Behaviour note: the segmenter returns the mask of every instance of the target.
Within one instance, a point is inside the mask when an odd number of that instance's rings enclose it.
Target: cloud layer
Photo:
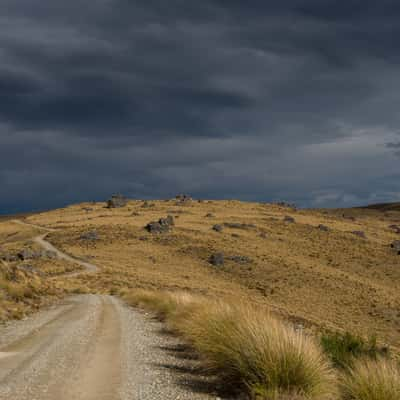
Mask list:
[[[284,199],[305,206],[343,206],[400,199],[398,143],[400,115],[397,110],[400,98],[399,62],[400,6],[397,1],[347,1],[342,4],[332,0],[284,0],[275,5],[256,0],[251,6],[242,1],[206,0],[199,2],[188,0],[155,1],[95,0],[89,3],[78,0],[4,0],[0,20],[0,212],[52,207],[75,201],[103,198],[116,191],[138,198],[167,197],[181,191],[204,197],[270,201]]]

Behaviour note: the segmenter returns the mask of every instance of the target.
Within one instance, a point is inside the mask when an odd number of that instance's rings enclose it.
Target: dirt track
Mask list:
[[[77,296],[67,299],[61,304],[39,313],[25,320],[14,322],[0,328],[0,400],[121,400],[204,399],[216,398],[200,392],[194,392],[191,382],[194,378],[191,370],[192,362],[176,356],[174,350],[178,344],[177,340],[167,335],[161,335],[161,324],[147,316],[126,306],[114,297],[94,294]],[[46,249],[56,251],[59,258],[80,264],[86,268],[85,272],[95,272],[97,267],[71,257],[55,248],[44,239],[46,235],[35,237],[36,242]]]
[[[145,400],[170,399],[206,399],[215,397],[193,392],[182,380],[184,376],[173,373],[173,369],[182,369],[184,361],[163,349],[176,346],[176,339],[160,334],[161,325],[142,314],[130,309],[111,296],[91,295],[84,295],[71,298],[61,305],[40,313],[32,318],[9,325],[0,329],[0,400],[110,400],[141,399]]]

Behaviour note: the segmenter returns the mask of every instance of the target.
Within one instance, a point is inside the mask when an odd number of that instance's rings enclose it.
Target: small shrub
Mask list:
[[[347,372],[343,377],[341,381],[341,388],[344,400],[396,400],[400,399],[400,371],[398,366],[392,361],[384,359],[370,360],[372,359],[361,359],[355,361],[353,366]]]
[[[376,337],[372,337],[367,340],[364,339],[360,336],[347,332],[343,334],[337,332],[325,334],[321,337],[321,344],[324,351],[331,359],[335,365],[342,368],[351,365],[354,359],[363,356],[367,356],[371,358],[377,358],[377,356],[382,355],[387,351],[385,348],[380,348],[377,344]]]

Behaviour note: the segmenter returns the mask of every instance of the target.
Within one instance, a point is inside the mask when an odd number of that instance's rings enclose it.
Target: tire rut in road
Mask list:
[[[112,299],[108,296],[87,295],[74,297],[75,305],[60,317],[51,322],[31,336],[21,339],[7,346],[7,350],[12,350],[9,356],[0,360],[0,367],[11,366],[10,370],[0,380],[0,399],[27,400],[93,400],[110,400],[119,399],[118,395],[120,362],[120,322]]]
[[[78,319],[84,314],[82,308],[73,304],[61,306],[61,312],[44,324],[29,331],[23,336],[9,344],[0,348],[0,352],[4,355],[0,360],[0,382],[4,385],[13,376],[14,376],[34,359],[45,347],[49,345],[54,338],[57,330],[62,328],[68,321]]]
[[[98,322],[95,331],[88,349],[88,353],[82,357],[79,368],[73,381],[66,393],[63,399],[96,400],[120,400],[119,389],[121,382],[121,325],[115,303],[112,298],[104,295],[101,299],[102,304]]]

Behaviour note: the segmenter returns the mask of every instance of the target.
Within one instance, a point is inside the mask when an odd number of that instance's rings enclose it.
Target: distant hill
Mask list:
[[[356,208],[370,209],[382,211],[400,211],[400,202],[396,202],[392,203],[382,203],[374,204],[362,207],[358,207]]]
[[[10,214],[9,215],[5,214],[0,214],[0,222],[2,222],[15,219],[24,219],[30,216],[37,214],[36,212],[30,212],[26,213]]]

